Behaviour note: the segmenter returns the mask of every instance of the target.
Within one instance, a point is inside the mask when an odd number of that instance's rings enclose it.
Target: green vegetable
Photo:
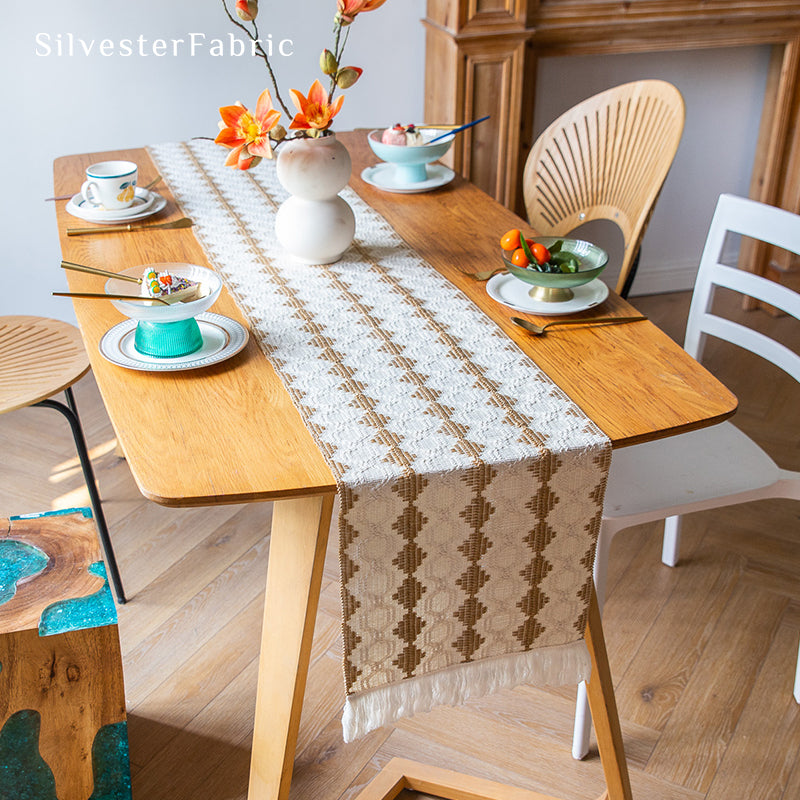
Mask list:
[[[560,251],[553,254],[551,250],[551,262],[557,267],[559,272],[564,273],[574,273],[578,271],[580,264],[578,259],[574,254],[564,251]]]

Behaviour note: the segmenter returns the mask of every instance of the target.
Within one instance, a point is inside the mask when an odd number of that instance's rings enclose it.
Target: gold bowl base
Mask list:
[[[564,287],[533,286],[528,293],[531,298],[538,302],[565,302],[575,297],[572,289]]]

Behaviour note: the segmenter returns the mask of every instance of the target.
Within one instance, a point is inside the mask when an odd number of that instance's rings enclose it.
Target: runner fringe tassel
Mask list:
[[[408,679],[382,687],[350,695],[346,698],[342,722],[344,741],[350,742],[375,729],[420,712],[428,712],[438,705],[458,705],[473,697],[478,697],[503,689],[509,689],[522,684],[543,685],[554,685],[576,684],[591,677],[591,662],[585,641],[580,640],[569,644],[537,649],[454,666],[434,673]]]

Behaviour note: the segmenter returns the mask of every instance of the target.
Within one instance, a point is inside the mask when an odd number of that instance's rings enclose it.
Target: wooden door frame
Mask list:
[[[460,173],[508,207],[524,215],[521,192],[522,169],[533,141],[533,123],[538,61],[541,57],[634,53],[761,45],[773,46],[750,187],[750,198],[800,213],[800,141],[796,133],[800,123],[800,0],[722,0],[700,4],[692,0],[641,0],[635,3],[616,0],[428,0],[426,19],[426,67],[425,120],[466,122],[477,112],[495,114],[495,126],[479,126],[456,140],[449,162]],[[764,275],[772,268],[792,272],[797,266],[771,257],[766,248],[746,245],[741,254],[749,269]]]

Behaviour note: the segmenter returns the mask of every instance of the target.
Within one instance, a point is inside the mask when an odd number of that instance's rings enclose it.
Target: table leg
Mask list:
[[[621,731],[604,637],[600,612],[596,597],[593,590],[590,602],[588,618],[585,635],[592,663],[592,675],[586,686],[589,704],[595,728],[599,751],[607,788],[603,796],[611,800],[632,800],[632,795],[623,744]]]
[[[335,494],[277,501],[274,505],[265,601],[248,800],[284,800],[288,797],[321,583],[329,528]]]

